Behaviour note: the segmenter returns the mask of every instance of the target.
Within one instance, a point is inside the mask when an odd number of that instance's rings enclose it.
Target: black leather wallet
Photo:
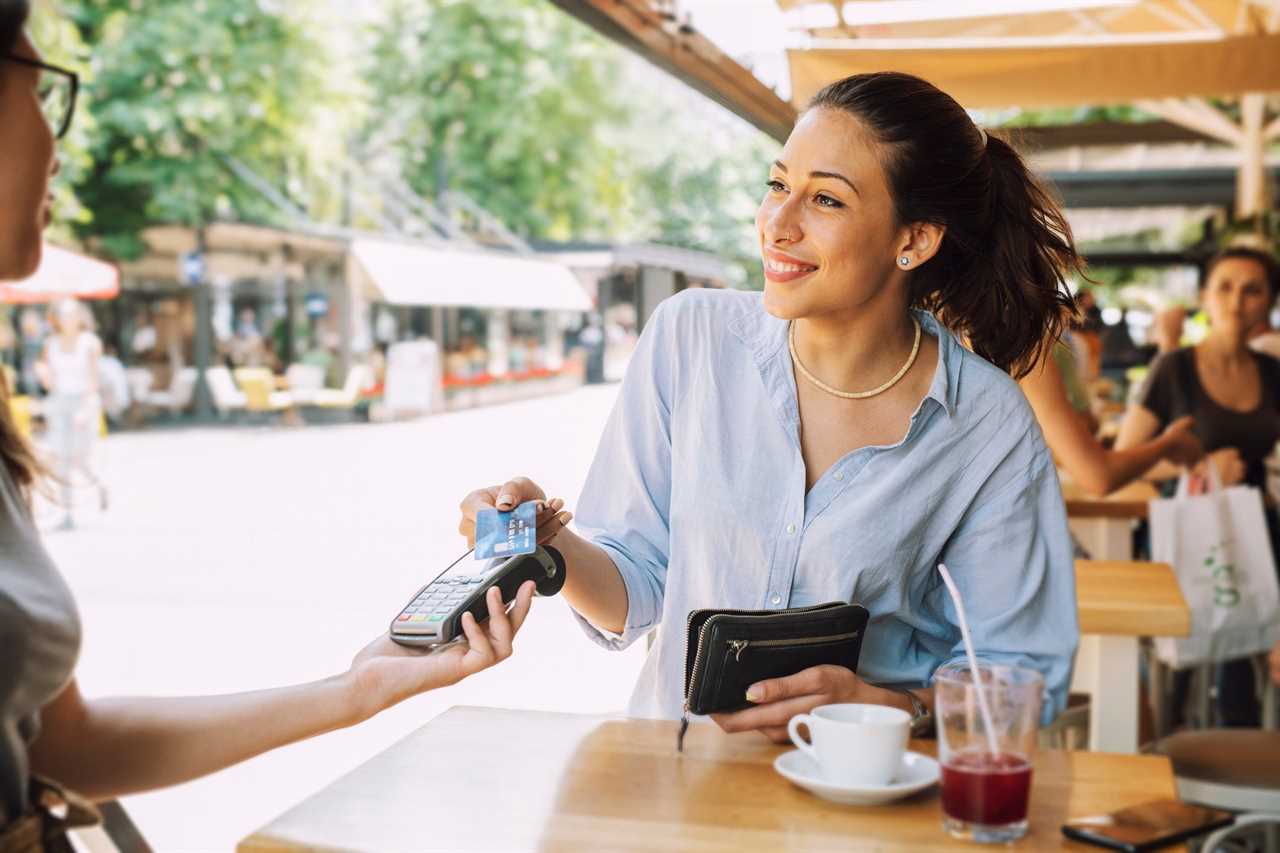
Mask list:
[[[752,611],[705,609],[691,611],[688,616],[684,683],[685,695],[684,712],[677,745],[681,751],[690,714],[732,712],[752,705],[744,696],[751,685],[765,679],[789,676],[805,669],[824,664],[842,665],[855,673],[869,613],[863,606],[842,601],[802,608]]]

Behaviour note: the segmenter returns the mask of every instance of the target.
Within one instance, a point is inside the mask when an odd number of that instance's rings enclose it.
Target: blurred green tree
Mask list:
[[[369,157],[394,150],[406,180],[420,193],[431,197],[450,187],[466,193],[517,233],[531,237],[567,240],[612,232],[625,199],[623,167],[603,137],[644,94],[620,91],[620,50],[543,0],[503,0],[481,3],[458,0],[388,0],[383,18],[375,22],[366,73],[377,110],[370,114],[360,144]]]
[[[120,258],[135,258],[143,249],[138,232],[153,223],[178,223],[198,227],[217,217],[270,222],[275,214],[269,204],[226,168],[229,155],[286,180],[305,171],[305,129],[313,112],[325,104],[324,56],[305,26],[309,0],[284,4],[258,0],[194,0],[178,3],[161,0],[69,0],[60,5],[79,30],[81,40],[92,47],[84,105],[93,117],[88,149],[93,164],[75,184],[76,195],[91,215],[75,225],[82,236],[94,236],[106,252]]]

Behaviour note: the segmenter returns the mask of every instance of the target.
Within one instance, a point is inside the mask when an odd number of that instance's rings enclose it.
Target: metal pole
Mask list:
[[[195,316],[195,339],[194,344],[195,366],[197,371],[194,392],[194,414],[198,421],[212,421],[214,414],[211,395],[205,375],[212,359],[212,325],[211,296],[206,263],[194,288]],[[197,250],[202,258],[207,257],[205,228],[201,224],[196,231]]]

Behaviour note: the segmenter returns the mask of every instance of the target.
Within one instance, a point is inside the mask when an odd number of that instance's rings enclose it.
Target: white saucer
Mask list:
[[[778,756],[774,762],[775,770],[793,783],[827,800],[848,805],[877,805],[893,801],[921,791],[935,784],[940,776],[940,767],[935,758],[909,751],[904,754],[902,767],[892,782],[886,785],[844,785],[831,782],[822,777],[814,760],[798,748]]]

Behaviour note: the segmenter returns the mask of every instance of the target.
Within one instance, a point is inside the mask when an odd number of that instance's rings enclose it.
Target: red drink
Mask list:
[[[942,802],[944,814],[956,820],[989,826],[998,826],[1026,821],[1027,815],[1032,766],[1026,758],[1003,752],[993,756],[985,752],[962,752],[950,756],[942,767]]]

